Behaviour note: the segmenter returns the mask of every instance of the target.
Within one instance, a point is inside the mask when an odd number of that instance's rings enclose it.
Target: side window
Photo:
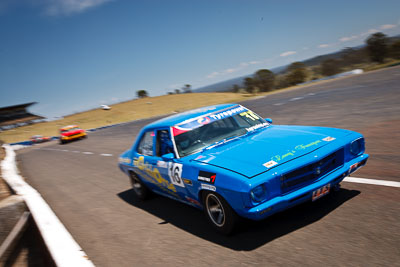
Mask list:
[[[168,130],[161,130],[157,131],[157,138],[156,152],[158,157],[160,157],[165,154],[172,153],[174,152],[173,147],[172,140],[171,142],[170,134]]]
[[[153,139],[154,133],[153,131],[149,131],[144,134],[139,144],[137,151],[140,154],[147,156],[153,156]]]

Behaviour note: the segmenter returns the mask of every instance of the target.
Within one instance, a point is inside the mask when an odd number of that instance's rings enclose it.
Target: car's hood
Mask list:
[[[269,170],[281,164],[302,156],[330,143],[335,141],[335,139],[350,133],[350,131],[331,128],[300,126],[271,126],[260,131],[229,141],[224,144],[209,149],[195,155],[193,160],[227,169],[241,174],[248,177],[252,177],[261,173]]]

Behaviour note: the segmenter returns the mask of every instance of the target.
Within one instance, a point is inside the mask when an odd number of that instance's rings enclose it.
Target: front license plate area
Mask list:
[[[314,191],[313,192],[312,197],[312,201],[314,201],[324,196],[329,193],[330,189],[330,184],[328,184]]]

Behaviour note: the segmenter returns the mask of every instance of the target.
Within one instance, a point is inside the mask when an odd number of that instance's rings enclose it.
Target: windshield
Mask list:
[[[219,142],[243,135],[247,133],[269,125],[266,121],[253,112],[241,106],[224,111],[219,111],[219,112],[190,121],[179,124],[173,127],[173,132],[176,146],[180,157],[183,157],[197,152]]]
[[[71,128],[65,129],[61,129],[61,133],[65,133],[71,131],[78,130],[81,128],[77,127],[73,127]]]

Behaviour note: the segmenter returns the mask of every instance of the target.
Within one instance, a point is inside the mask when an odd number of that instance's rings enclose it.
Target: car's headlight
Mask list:
[[[351,142],[350,147],[350,152],[354,155],[358,155],[364,152],[365,148],[364,138],[360,138]]]
[[[264,185],[262,184],[252,189],[250,192],[251,197],[254,202],[261,202],[265,200],[266,200],[267,196],[267,191]]]

